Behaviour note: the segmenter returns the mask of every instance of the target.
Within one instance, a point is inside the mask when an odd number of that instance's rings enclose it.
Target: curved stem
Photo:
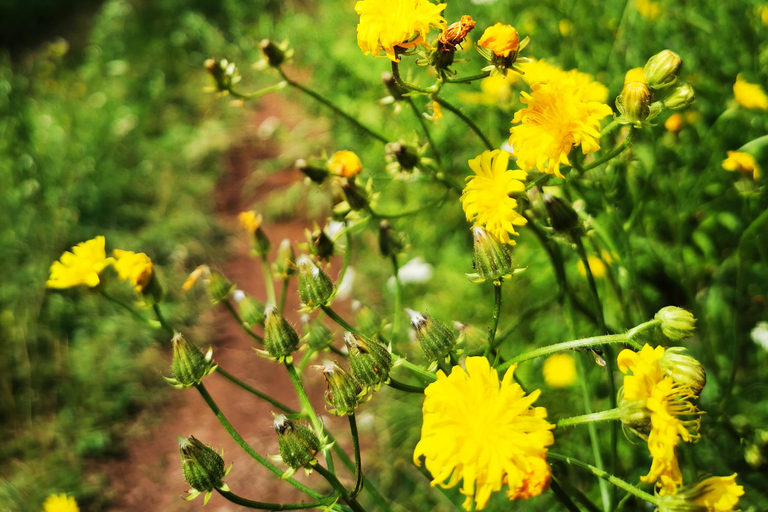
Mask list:
[[[230,87],[227,91],[230,95],[238,99],[249,100],[258,98],[267,94],[281,90],[288,85],[286,81],[282,81],[278,83],[261,89],[250,93],[242,93],[238,92]]]
[[[235,320],[248,335],[256,341],[263,344],[263,338],[252,331],[244,322],[234,307],[229,299],[222,300],[222,302],[227,310],[228,310]]]
[[[490,70],[482,73],[465,77],[455,78],[456,79],[447,78],[443,81],[446,83],[459,84],[469,83],[473,81],[480,80],[486,78],[490,76]]]
[[[489,331],[488,341],[485,353],[486,358],[490,357],[490,353],[495,345],[496,334],[498,326],[501,304],[501,287],[502,283],[500,280],[498,284],[494,283],[494,307],[492,319],[492,325]]]
[[[302,381],[294,365],[286,360],[284,364],[288,372],[290,378],[295,388],[302,408],[302,412],[308,414],[311,423],[318,437],[322,439],[324,428],[322,423],[317,416],[309,399]],[[325,459],[330,471],[334,472],[332,456],[329,449],[327,447],[324,451]]]
[[[583,424],[587,424],[605,421],[620,419],[621,415],[621,410],[617,408],[604,411],[566,418],[559,420],[556,425],[558,428]]]
[[[344,329],[353,334],[362,335],[361,333],[337,314],[328,306],[324,305],[320,307],[328,316],[330,318]]]
[[[362,489],[363,483],[363,477],[361,456],[359,438],[355,415],[353,411],[348,417],[351,435],[353,442],[353,446],[355,458],[355,486],[349,496],[353,498],[359,494]]]
[[[261,399],[269,403],[278,409],[288,414],[299,414],[299,412],[289,407],[266,394],[259,391],[236,377],[225,370],[218,364],[215,372],[239,387]]]
[[[614,119],[612,122],[611,122],[604,128],[600,131],[600,138],[601,138],[609,133],[619,126],[621,126],[618,121]]]
[[[393,78],[394,78],[396,83],[401,87],[407,90],[419,92],[426,94],[432,94],[437,92],[437,88],[433,86],[429,88],[424,88],[406,81],[402,77],[400,73],[399,66],[399,62],[392,61],[391,64]]]
[[[390,377],[388,385],[394,389],[406,392],[418,394],[423,394],[425,389],[424,387],[420,387],[407,384],[401,382],[394,379]]]
[[[140,320],[144,323],[151,326],[157,328],[157,324],[152,324],[150,320],[146,318],[142,315],[134,308],[128,304],[102,290],[99,292],[108,300],[118,306],[124,309]],[[171,330],[171,335],[173,332]]]
[[[275,511],[290,510],[298,510],[314,508],[324,508],[338,499],[339,495],[337,494],[312,502],[289,504],[268,503],[250,500],[239,496],[230,491],[226,491],[219,489],[215,489],[220,495],[229,501],[236,504],[247,508],[254,509]]]
[[[274,284],[271,270],[267,259],[267,255],[261,255],[260,258],[262,267],[262,271],[265,283],[266,292],[267,298],[267,306],[277,306],[277,302],[275,292]]]
[[[393,512],[389,504],[369,479],[363,476],[363,486],[368,492],[378,507],[384,512]],[[333,443],[333,449],[336,453],[342,462],[350,471],[354,471],[355,467],[354,463],[344,451],[337,443]],[[333,439],[330,435],[328,440],[332,441]]]
[[[611,160],[620,154],[630,146],[631,144],[634,131],[631,129],[627,136],[622,143],[618,145],[606,155],[598,159],[583,167],[583,171],[588,171],[601,165]]]
[[[203,398],[216,416],[219,421],[233,439],[245,452],[275,475],[281,477],[284,472],[256,452],[239,434],[223,414],[216,403],[210,395],[202,382],[195,386]],[[322,498],[322,495],[301,483],[289,477],[285,481],[312,497],[316,499]]]
[[[436,145],[435,144],[425,118],[421,113],[410,95],[405,97],[405,98],[411,109],[414,115],[418,121],[430,146],[433,155],[438,166],[441,167],[440,154]]]
[[[390,257],[392,265],[395,282],[395,294],[394,315],[391,336],[393,343],[397,342],[399,333],[402,313],[402,284],[399,277],[399,267],[397,259],[397,255],[393,253]]]
[[[482,141],[488,150],[492,150],[496,149],[490,141],[475,123],[465,114],[458,108],[454,106],[446,100],[438,96],[434,98],[439,104],[456,115],[475,132]]]
[[[398,364],[409,370],[416,375],[424,379],[429,382],[433,382],[437,380],[436,375],[413,363],[412,363],[406,359],[401,358]]]
[[[330,472],[324,467],[320,465],[317,465],[313,468],[330,483],[341,495],[343,500],[351,507],[354,512],[366,512],[365,510],[354,497],[350,496],[349,491],[339,481],[334,474]]]
[[[153,303],[152,307],[159,322],[162,327],[170,334],[174,334],[175,332],[174,328],[166,321],[159,306],[157,303]]]
[[[318,93],[288,78],[285,74],[282,68],[277,67],[277,70],[288,84],[306,94],[331,109],[338,115],[342,117],[372,137],[386,144],[390,139],[383,135],[366,126]]]

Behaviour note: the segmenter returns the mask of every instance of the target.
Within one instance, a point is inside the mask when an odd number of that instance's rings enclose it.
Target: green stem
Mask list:
[[[220,489],[215,489],[220,495],[229,501],[236,504],[247,508],[254,509],[275,511],[290,510],[298,510],[314,508],[323,508],[337,500],[339,495],[337,494],[312,502],[289,504],[268,503],[250,500],[239,496],[229,491],[225,491]]]
[[[583,424],[594,423],[604,421],[616,420],[621,418],[621,410],[617,408],[608,410],[562,419],[557,422],[557,426],[558,428]]]
[[[247,443],[232,426],[223,414],[216,403],[210,395],[202,382],[195,386],[199,392],[225,429],[239,446],[254,459],[265,467],[276,476],[281,477],[284,472],[267,460],[250,447]],[[305,485],[291,478],[285,479],[288,483],[312,497],[316,499],[324,498],[323,496]]]
[[[359,503],[339,481],[334,474],[330,472],[324,467],[320,465],[317,465],[313,468],[330,483],[341,495],[343,500],[351,507],[354,512],[366,512],[364,508]]]
[[[282,77],[288,84],[306,94],[331,109],[338,115],[342,117],[372,137],[386,144],[390,139],[383,135],[366,126],[318,93],[288,78],[285,74],[282,68],[277,68]]]
[[[284,311],[287,297],[290,280],[290,278],[284,278],[282,281],[280,300],[278,310],[279,314],[282,316]]]
[[[146,318],[133,308],[133,307],[119,299],[118,299],[102,290],[99,292],[108,300],[118,306],[124,309],[140,320],[144,323],[157,329],[157,324],[153,324],[150,320]]]
[[[390,257],[392,265],[395,282],[395,299],[393,324],[391,332],[391,337],[393,342],[396,343],[398,339],[401,321],[402,311],[402,285],[399,276],[399,267],[397,259],[397,255],[393,253]]]
[[[526,184],[525,189],[527,191],[539,185],[545,185],[553,176],[552,174],[542,173],[535,178]]]
[[[363,477],[361,456],[359,438],[354,410],[348,417],[353,445],[355,460],[355,486],[349,496],[353,498],[357,496],[362,489],[363,483]]]
[[[453,105],[443,98],[438,96],[434,99],[442,106],[453,113],[458,117],[474,131],[482,141],[488,150],[492,150],[496,149],[490,141],[480,129],[474,121],[466,115],[458,108]]]
[[[433,382],[437,380],[436,375],[409,361],[401,357],[399,364],[413,373],[429,382]]]
[[[600,131],[600,138],[601,138],[608,134],[616,128],[620,126],[621,126],[619,122],[615,119],[611,122],[604,128]]]
[[[348,269],[351,261],[352,240],[350,231],[345,230],[345,240],[346,244],[345,251],[342,268],[337,279],[336,290],[341,285]]]
[[[324,305],[320,307],[328,316],[330,318],[348,332],[362,336],[362,334],[350,324],[333,311],[329,306]]]
[[[498,284],[494,283],[494,307],[492,319],[492,324],[489,330],[488,341],[484,356],[488,359],[495,344],[496,333],[497,331],[501,306],[501,289],[502,283],[500,280]]]
[[[225,307],[228,310],[235,320],[248,335],[256,341],[263,344],[264,341],[262,337],[254,333],[244,322],[228,298],[221,302]]]
[[[363,475],[363,485],[379,508],[384,512],[392,512],[390,505],[380,493],[373,483]],[[355,467],[354,463],[339,445],[334,442],[333,449],[342,462],[350,471],[354,471]],[[333,441],[333,437],[329,435],[329,441]]]
[[[658,507],[661,500],[657,497],[643,491],[625,481],[613,476],[598,468],[582,461],[560,454],[549,451],[547,454],[548,458],[561,461],[588,471],[594,475],[605,480],[614,485]]]
[[[446,83],[458,84],[469,83],[478,80],[486,78],[490,76],[490,70],[482,73],[465,77],[455,78],[456,79],[447,78],[443,81]]]
[[[613,148],[609,153],[585,166],[582,168],[585,172],[597,167],[611,160],[616,157],[620,154],[630,146],[632,141],[634,131],[631,129],[627,136],[622,143]]]
[[[568,494],[562,487],[557,479],[553,475],[551,479],[550,485],[550,489],[558,500],[563,504],[569,512],[581,512],[580,510],[573,501]]]
[[[278,409],[288,414],[299,414],[299,412],[289,407],[266,394],[259,391],[223,369],[220,365],[218,365],[215,372],[236,385],[261,399],[269,403]]]
[[[279,91],[283,89],[288,85],[286,81],[282,81],[278,83],[261,89],[250,93],[242,93],[235,91],[231,86],[228,90],[230,95],[236,98],[246,100],[256,99],[260,97],[270,93]]]
[[[175,332],[174,328],[166,321],[159,306],[157,303],[153,303],[152,307],[159,322],[162,327],[170,334],[174,334]]]
[[[388,385],[394,389],[406,392],[418,394],[423,394],[425,389],[424,387],[413,386],[408,384],[403,383],[394,379],[390,377]]]
[[[267,299],[267,307],[272,306],[277,306],[277,302],[275,292],[274,284],[272,274],[269,263],[267,259],[267,255],[261,255],[260,257],[265,284]]]
[[[403,79],[400,73],[399,66],[399,62],[392,61],[391,63],[392,73],[396,83],[401,87],[407,90],[419,92],[426,94],[431,94],[436,93],[438,89],[436,86],[432,86],[429,88],[424,88],[408,82]]]
[[[430,132],[429,128],[424,117],[421,113],[413,100],[411,96],[405,96],[406,100],[419,123],[429,144],[438,167],[441,167],[440,154],[436,145],[435,144]]]
[[[443,196],[438,199],[429,202],[417,207],[415,207],[410,210],[406,210],[390,214],[382,213],[377,210],[373,213],[376,217],[384,219],[393,219],[406,217],[430,208],[440,205],[445,202],[448,197],[447,191]],[[446,184],[447,187],[452,188],[452,185]],[[460,193],[461,189],[458,190]],[[437,178],[439,182],[439,178]]]

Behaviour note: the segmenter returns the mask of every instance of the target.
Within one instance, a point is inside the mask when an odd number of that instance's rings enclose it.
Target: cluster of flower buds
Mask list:
[[[349,332],[345,334],[344,340],[348,351],[350,368],[355,379],[365,388],[377,389],[388,380],[392,364],[391,350],[376,340],[366,338],[358,334]]]
[[[333,284],[329,276],[321,269],[306,255],[301,255],[297,261],[298,275],[298,289],[300,298],[303,304],[303,309],[308,312],[313,311],[319,307],[326,305],[333,296],[334,289]]]
[[[440,321],[428,315],[414,311],[410,309],[406,309],[420,345],[428,361],[436,361],[447,357],[455,347],[457,342],[457,335],[455,331]]]
[[[184,478],[191,487],[187,500],[191,500],[204,493],[204,505],[207,503],[214,489],[225,491],[230,490],[223,480],[231,468],[225,470],[225,464],[222,456],[208,446],[201,442],[193,436],[179,439],[179,449],[182,461]]]
[[[324,378],[326,382],[326,388],[325,397],[326,401],[331,407],[330,412],[340,416],[347,414],[352,414],[357,406],[363,401],[366,392],[356,378],[351,375],[342,368],[337,363],[330,361],[325,361],[322,367]]]
[[[172,378],[164,377],[167,382],[177,389],[185,389],[196,385],[200,383],[202,379],[214,371],[217,366],[212,360],[212,349],[209,349],[205,355],[194,345],[184,338],[180,333],[176,333],[172,339],[173,349],[173,355],[171,367]]]
[[[277,415],[274,420],[274,428],[278,436],[278,445],[281,461],[290,468],[281,477],[286,478],[290,477],[300,468],[310,469],[317,462],[315,456],[321,447],[321,442],[313,430],[302,423],[293,421],[282,415]]]
[[[265,351],[257,350],[258,353],[281,362],[288,360],[289,362],[293,352],[298,348],[300,339],[295,330],[287,320],[281,316],[276,307],[268,307],[265,312],[264,333],[264,341]]]

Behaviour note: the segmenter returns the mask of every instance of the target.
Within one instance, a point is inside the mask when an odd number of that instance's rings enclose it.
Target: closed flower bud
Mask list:
[[[269,307],[266,311],[264,334],[264,343],[266,351],[269,356],[279,361],[282,361],[289,357],[298,348],[299,342],[299,337],[294,329],[279,313],[276,307]]]
[[[361,333],[368,337],[373,337],[380,332],[382,325],[382,319],[380,315],[376,313],[373,309],[367,306],[360,306],[356,315],[356,326]]]
[[[649,86],[654,89],[660,89],[672,85],[677,79],[682,67],[682,59],[675,53],[669,50],[665,50],[653,56],[648,60],[643,69],[643,73]]]
[[[325,397],[326,401],[332,408],[331,412],[339,415],[352,414],[354,410],[359,404],[363,390],[359,382],[352,376],[335,363],[331,361],[325,361],[323,365],[323,373],[326,383],[326,388]]]
[[[333,336],[331,331],[319,318],[313,321],[305,323],[304,328],[304,340],[311,349],[318,352],[327,349],[331,344]]]
[[[219,92],[225,92],[229,90],[233,84],[237,83],[240,79],[235,63],[229,62],[225,59],[217,62],[213,59],[209,59],[205,61],[204,65],[216,84],[216,90]]]
[[[293,470],[312,465],[315,460],[315,456],[320,448],[320,442],[318,438],[312,430],[306,426],[298,422],[294,422],[283,415],[277,415],[274,421],[274,428],[278,436],[278,444],[281,460]]]
[[[331,257],[335,254],[335,245],[331,238],[326,234],[324,230],[316,229],[311,233],[307,229],[305,233],[309,242],[308,247],[311,254],[324,261],[329,261]]]
[[[353,210],[367,210],[369,202],[364,191],[360,189],[357,185],[345,179],[342,184],[342,190],[349,207]]]
[[[383,72],[381,76],[382,81],[390,94],[395,101],[400,101],[404,99],[404,95],[407,91],[398,85],[397,82],[391,72]]]
[[[207,288],[210,298],[212,304],[217,304],[228,299],[229,295],[234,291],[235,285],[229,281],[223,276],[216,272],[212,272],[207,281]]]
[[[377,389],[383,382],[387,381],[392,364],[392,359],[388,348],[379,342],[372,339],[367,339],[359,335],[349,332],[345,334],[344,340],[348,350],[350,367],[355,379],[363,386]]]
[[[633,430],[640,431],[647,431],[651,425],[651,414],[644,401],[632,402],[634,401],[624,401],[622,400],[620,404],[620,419],[623,424]]]
[[[692,336],[695,331],[695,318],[691,313],[681,308],[671,306],[667,306],[657,312],[654,319],[661,322],[661,330],[666,337],[672,340],[681,340]]]
[[[397,236],[394,230],[387,220],[383,220],[380,225],[379,234],[379,248],[381,253],[385,258],[396,254],[402,249],[402,243]]]
[[[265,39],[260,42],[260,48],[268,64],[273,67],[278,67],[284,63],[286,59],[286,49],[268,39]]]
[[[165,377],[165,380],[174,387],[178,389],[185,389],[196,385],[200,383],[204,377],[211,373],[216,369],[217,365],[212,362],[212,351],[210,348],[205,355],[194,345],[185,339],[180,333],[176,333],[172,339],[173,349],[173,355],[171,367],[172,378]]]
[[[295,162],[295,166],[303,173],[312,181],[318,184],[322,184],[329,174],[330,174],[327,169],[316,166],[309,164],[305,159],[299,159]]]
[[[479,226],[472,227],[474,242],[474,253],[473,266],[476,273],[467,275],[474,282],[498,281],[504,277],[513,274],[513,265],[510,251],[508,245],[503,243],[485,229]]]
[[[362,163],[359,157],[354,152],[346,150],[342,150],[333,154],[327,163],[327,167],[330,173],[339,176],[352,179],[361,173],[363,169]]]
[[[668,90],[662,100],[664,107],[675,110],[686,108],[695,101],[695,93],[693,88],[688,82],[683,82]]]
[[[252,328],[257,325],[263,324],[265,317],[265,306],[257,300],[249,296],[247,296],[240,301],[238,305],[241,318],[243,322],[248,328]]]
[[[276,271],[280,278],[284,280],[297,273],[295,255],[293,248],[289,239],[284,239],[281,243],[278,249],[274,265]]]
[[[251,244],[251,248],[254,254],[261,257],[268,255],[271,248],[271,244],[267,236],[262,229],[263,218],[261,214],[257,214],[253,211],[243,211],[238,216],[239,226],[252,235]]]
[[[672,347],[665,350],[664,354],[659,361],[659,365],[663,372],[672,378],[676,383],[684,385],[690,388],[696,395],[700,394],[706,383],[706,374],[704,369],[700,363],[693,357],[685,353],[686,349],[682,347]]]
[[[651,112],[651,104],[652,96],[649,87],[644,83],[635,81],[625,84],[620,95],[616,98],[616,106],[621,115],[621,120],[625,123],[637,126],[649,119]]]
[[[576,234],[580,229],[579,219],[578,215],[568,202],[550,194],[544,194],[544,200],[545,206],[549,216],[551,226],[555,231],[565,234]]]
[[[187,499],[192,499],[206,492],[205,503],[207,503],[211,493],[215,489],[227,490],[226,484],[222,481],[227,473],[223,458],[210,447],[205,445],[193,436],[180,439],[179,448],[182,460],[184,477],[192,489]]]
[[[433,361],[444,358],[452,351],[456,344],[457,339],[457,335],[455,331],[443,323],[427,315],[414,311],[410,309],[406,309],[420,345],[428,361]]]
[[[312,311],[327,303],[333,294],[333,285],[329,276],[313,263],[311,259],[305,255],[301,255],[297,261],[298,275],[298,285],[299,295],[306,311]]]
[[[398,142],[394,142],[386,145],[385,151],[388,158],[390,160],[396,161],[400,169],[407,172],[413,171],[420,163],[420,156],[417,149],[409,145]]]
[[[765,457],[762,450],[756,444],[749,443],[744,450],[744,458],[747,463],[755,470],[759,470],[766,462]]]

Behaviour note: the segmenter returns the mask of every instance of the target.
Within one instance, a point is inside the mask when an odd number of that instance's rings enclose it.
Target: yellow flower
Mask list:
[[[607,273],[607,268],[605,262],[597,256],[588,256],[588,261],[590,269],[594,278],[597,279],[602,279],[606,277]],[[586,278],[587,274],[583,261],[579,260],[577,264],[577,268],[578,272],[581,276]]]
[[[647,83],[643,71],[643,67],[639,67],[631,69],[625,74],[624,83],[627,84],[632,82],[636,82]]]
[[[743,79],[741,74],[739,74],[733,88],[735,99],[740,105],[748,109],[757,110],[768,110],[768,97],[763,89],[760,85],[747,82]]]
[[[500,150],[485,151],[478,157],[468,162],[475,175],[466,178],[467,183],[461,197],[462,206],[465,212],[467,220],[482,226],[489,232],[504,243],[515,245],[515,241],[508,235],[516,235],[515,226],[526,225],[526,219],[516,211],[517,201],[510,194],[524,192],[526,173],[520,170],[507,170],[510,153]]]
[[[339,176],[349,178],[353,178],[359,174],[363,168],[361,160],[359,158],[354,152],[346,150],[335,152],[328,162],[327,167],[330,172]]]
[[[100,282],[100,273],[112,262],[112,258],[107,258],[105,250],[105,239],[102,235],[91,240],[83,242],[72,248],[72,252],[64,252],[59,261],[54,262],[50,268],[50,276],[46,284],[47,288],[62,289],[85,285],[89,287],[96,287]]]
[[[664,125],[666,130],[673,133],[680,131],[682,127],[683,122],[683,118],[679,113],[675,112],[665,121]]]
[[[500,23],[496,24],[486,29],[478,42],[478,45],[491,51],[498,56],[507,57],[512,53],[518,51],[520,46],[520,42],[518,33],[514,27]]]
[[[565,19],[561,19],[558,25],[559,31],[563,37],[566,37],[573,33],[574,27],[573,23],[570,21]]]
[[[543,374],[546,384],[551,387],[558,388],[563,388],[571,386],[575,383],[577,376],[577,372],[575,359],[570,354],[554,354],[546,359],[543,366]]]
[[[241,212],[238,216],[238,220],[241,228],[252,234],[256,233],[256,232],[260,227],[263,219],[261,214],[257,214],[253,211],[247,211]]]
[[[582,101],[606,103],[609,95],[608,87],[596,81],[592,75],[581,72],[575,69],[566,71],[541,59],[523,63],[515,63],[525,74],[521,77],[531,89],[542,83],[553,83],[562,84],[578,95]]]
[[[760,18],[761,22],[764,26],[768,26],[768,5],[762,5],[764,6],[760,6],[755,9],[755,14]]]
[[[453,487],[463,479],[461,493],[467,496],[463,506],[470,511],[474,499],[476,511],[486,506],[492,492],[500,491],[505,482],[508,486],[507,496],[510,500],[536,496],[548,489],[551,475],[546,459],[547,448],[554,440],[551,431],[555,426],[546,421],[547,413],[545,408],[532,406],[541,393],[537,390],[526,396],[521,387],[514,382],[513,375],[516,365],[509,368],[501,383],[496,372],[485,357],[468,357],[465,364],[467,370],[455,365],[448,377],[440,370],[437,374],[437,381],[429,385],[425,391],[421,437],[414,451],[414,462],[420,466],[420,456],[425,456],[426,468],[433,477],[432,484],[448,488]]]
[[[185,281],[182,286],[182,290],[186,292],[192,288],[201,278],[206,280],[210,278],[211,274],[210,268],[206,265],[200,265],[193,270]]]
[[[437,124],[443,117],[441,105],[438,102],[434,101],[429,104],[429,108],[431,109],[431,114],[426,114],[428,113],[423,114],[425,118],[430,120]]]
[[[69,497],[65,494],[60,494],[58,495],[49,495],[43,504],[43,512],[79,512],[78,506],[74,498]]]
[[[702,481],[692,489],[693,503],[706,507],[707,512],[730,512],[737,506],[740,496],[744,495],[744,490],[742,486],[736,484],[735,479],[738,474],[735,473],[728,477],[711,477]]]
[[[414,47],[422,43],[432,26],[445,30],[447,23],[441,14],[447,4],[433,4],[426,0],[361,0],[356,3],[355,10],[360,16],[360,21],[357,27],[357,37],[358,45],[365,54],[377,56],[382,49],[389,59],[396,62],[400,60],[395,50]]]
[[[142,292],[152,279],[153,271],[153,265],[151,259],[144,253],[136,253],[129,251],[125,251],[117,249],[113,251],[113,255],[116,259],[114,267],[121,279],[131,282],[136,292]]]
[[[745,152],[731,151],[727,151],[727,158],[722,163],[723,168],[728,171],[736,171],[746,173],[752,172],[753,179],[757,180],[761,175],[761,170],[755,158],[750,154]]]
[[[645,18],[651,20],[655,20],[660,16],[661,12],[661,8],[660,3],[649,0],[635,0],[635,6],[636,10]]]

